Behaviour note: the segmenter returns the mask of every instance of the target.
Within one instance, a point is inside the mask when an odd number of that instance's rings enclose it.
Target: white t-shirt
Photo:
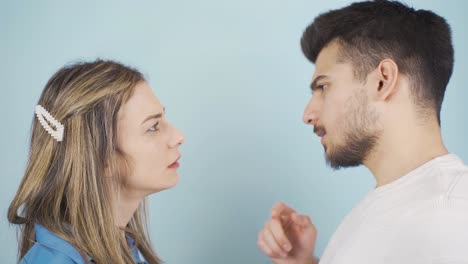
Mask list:
[[[340,225],[331,239],[321,259],[320,264],[419,264],[455,264],[468,263],[468,168],[463,161],[453,154],[448,154],[429,161],[406,175],[391,183],[372,190],[349,214]]]

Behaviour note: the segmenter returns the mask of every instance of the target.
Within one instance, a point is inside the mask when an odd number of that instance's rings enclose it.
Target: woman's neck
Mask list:
[[[125,228],[128,224],[141,203],[143,198],[129,195],[124,189],[121,189],[119,193],[120,193],[119,197],[115,201],[115,221],[118,227]]]

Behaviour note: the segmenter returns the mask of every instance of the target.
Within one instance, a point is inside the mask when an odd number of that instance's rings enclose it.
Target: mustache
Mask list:
[[[313,131],[315,133],[319,132],[317,131],[322,131],[326,133],[326,131],[324,127],[322,126],[314,126]]]

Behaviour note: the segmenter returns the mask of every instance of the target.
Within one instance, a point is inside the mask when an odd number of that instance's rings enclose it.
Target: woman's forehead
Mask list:
[[[135,86],[134,92],[127,102],[122,105],[120,119],[144,119],[147,115],[152,115],[164,112],[163,106],[157,97],[149,86],[146,82],[141,82]]]

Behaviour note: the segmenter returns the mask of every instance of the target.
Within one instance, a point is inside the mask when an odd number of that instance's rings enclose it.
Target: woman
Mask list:
[[[140,72],[113,61],[98,60],[90,63],[80,63],[62,68],[49,80],[39,100],[33,124],[29,159],[23,180],[9,208],[8,217],[11,223],[19,225],[21,236],[19,251],[19,263],[161,263],[151,246],[145,227],[145,199],[147,195],[175,186],[178,180],[179,153],[178,148],[184,141],[182,133],[167,121],[162,105],[153,93]]]

